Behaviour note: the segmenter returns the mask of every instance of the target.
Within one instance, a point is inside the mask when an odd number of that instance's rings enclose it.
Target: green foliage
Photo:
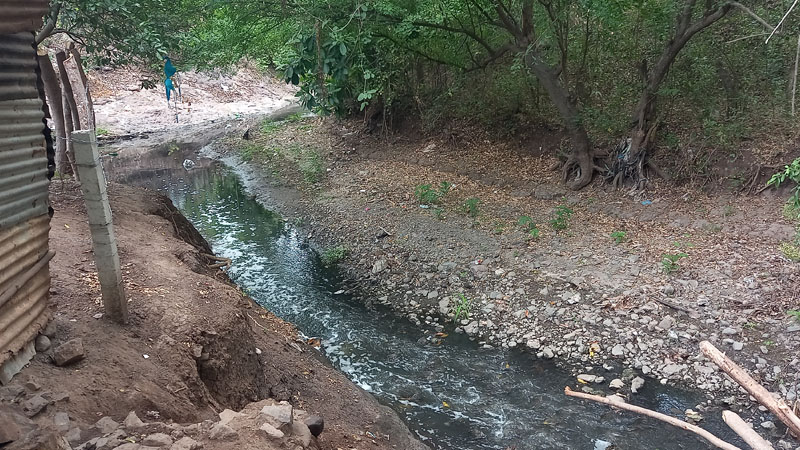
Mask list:
[[[459,293],[455,306],[453,309],[454,318],[454,322],[457,322],[462,319],[469,319],[469,315],[471,306],[471,300],[462,293]]]
[[[462,210],[469,216],[474,218],[479,215],[479,206],[481,202],[479,198],[473,197],[465,199],[462,205]]]
[[[569,225],[569,221],[574,212],[572,209],[565,205],[560,205],[555,208],[554,213],[554,217],[550,220],[550,224],[553,229],[559,231],[567,229]]]
[[[265,148],[257,144],[253,143],[248,143],[239,148],[238,153],[240,157],[243,161],[248,162],[252,161],[255,156],[265,151]]]
[[[437,208],[433,208],[433,213],[435,217],[439,220],[444,220],[445,218],[444,213],[444,209],[443,209],[439,207],[435,207]]]
[[[99,136],[107,136],[111,134],[109,130],[107,128],[101,127],[96,127],[96,135]]]
[[[622,243],[625,239],[627,235],[628,234],[624,231],[613,231],[610,236],[613,240],[614,238],[615,243],[618,244]]]
[[[674,273],[680,270],[680,266],[678,261],[688,256],[688,254],[681,252],[677,253],[665,253],[662,257],[662,268],[665,273],[670,274]]]
[[[540,236],[540,231],[538,227],[534,222],[532,218],[528,216],[521,216],[518,220],[518,225],[520,225],[528,234],[532,239],[536,239]]]
[[[773,175],[767,183],[767,186],[773,186],[778,187],[788,180],[794,183],[795,185],[792,191],[792,195],[788,202],[795,211],[800,215],[800,158],[796,158],[791,164],[785,166],[784,170]]]
[[[280,129],[281,127],[280,123],[267,119],[261,122],[260,129],[261,133],[266,136],[270,136]]]
[[[787,313],[788,316],[793,317],[796,321],[800,322],[800,311],[796,310],[788,310]]]
[[[320,259],[323,265],[327,267],[331,267],[336,265],[346,257],[348,253],[348,249],[341,245],[333,247],[327,249],[320,255]]]
[[[420,204],[425,205],[431,205],[438,204],[443,196],[447,194],[453,185],[446,181],[442,181],[437,189],[430,184],[424,184],[416,186],[414,194]]]
[[[794,262],[800,262],[800,247],[797,243],[791,242],[784,242],[780,244],[780,249],[783,254],[789,259]]]

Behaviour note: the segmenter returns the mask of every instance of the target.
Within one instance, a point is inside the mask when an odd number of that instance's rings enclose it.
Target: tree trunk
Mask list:
[[[570,138],[571,150],[563,167],[562,179],[570,190],[578,190],[589,184],[592,180],[595,169],[593,147],[588,134],[582,123],[579,109],[560,80],[555,70],[541,61],[529,52],[524,58],[531,71],[535,74],[540,84],[547,93],[550,99],[556,107],[564,123],[568,134]]]
[[[72,44],[70,44],[70,52],[77,67],[79,76],[81,81],[84,94],[84,98],[86,103],[86,116],[88,129],[94,131],[96,128],[95,116],[92,98],[90,91],[88,79],[82,65],[82,59],[79,50]]]
[[[644,68],[645,85],[633,113],[632,120],[633,124],[628,138],[620,143],[611,157],[611,169],[609,175],[615,186],[620,187],[627,180],[633,180],[636,189],[643,189],[647,182],[645,168],[652,165],[648,162],[648,152],[657,128],[656,111],[657,93],[678,55],[691,38],[726,15],[733,7],[730,3],[726,3],[716,9],[706,9],[701,19],[693,23],[691,21],[696,0],[686,0],[678,16],[674,35],[667,44],[656,63],[650,71]]]
[[[65,65],[66,55],[64,51],[60,51],[56,53],[56,60],[58,67],[59,73],[62,83],[62,89],[65,100],[65,111],[68,105],[71,116],[72,124],[75,129],[81,129],[81,123],[75,98],[71,83]]]
[[[56,138],[55,153],[55,161],[57,170],[63,174],[67,172],[69,166],[66,154],[66,135],[65,131],[63,103],[61,90],[58,78],[48,54],[38,55],[38,59],[49,108],[54,125]]]

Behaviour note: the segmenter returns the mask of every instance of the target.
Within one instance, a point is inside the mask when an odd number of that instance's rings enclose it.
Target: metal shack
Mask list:
[[[43,103],[38,83],[38,68],[34,44],[34,32],[42,26],[42,18],[48,10],[48,0],[3,0],[0,4],[0,384],[4,384],[28,362],[34,353],[33,341],[49,319],[49,311],[47,307],[50,279],[48,263],[53,254],[48,249],[48,237],[50,226],[48,190],[52,158],[52,148],[45,140]]]

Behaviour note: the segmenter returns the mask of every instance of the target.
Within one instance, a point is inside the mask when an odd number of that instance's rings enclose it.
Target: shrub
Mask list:
[[[327,249],[321,254],[320,259],[324,266],[329,267],[334,266],[344,259],[347,255],[348,251],[346,247],[340,245],[333,247]]]
[[[555,208],[555,217],[549,221],[554,230],[564,230],[568,228],[570,218],[574,212],[573,210],[565,205],[560,205]]]
[[[465,200],[462,206],[462,208],[466,214],[473,218],[478,216],[479,212],[479,206],[481,202],[477,197],[472,197]]]

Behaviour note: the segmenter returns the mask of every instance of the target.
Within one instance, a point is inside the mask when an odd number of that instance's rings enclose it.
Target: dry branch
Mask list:
[[[797,417],[782,398],[775,399],[770,392],[757,382],[740,367],[708,341],[704,341],[700,343],[700,348],[703,354],[713,362],[732,378],[760,403],[768,409],[784,423],[796,436],[800,437],[800,418]]]
[[[741,450],[740,448],[726,442],[717,437],[706,430],[697,426],[667,415],[641,407],[621,402],[616,402],[605,397],[573,391],[567,386],[564,393],[568,396],[575,397],[602,403],[617,408],[633,412],[662,421],[674,426],[694,433],[702,437],[713,445],[721,449],[730,450]]]
[[[774,450],[774,448],[769,442],[764,439],[749,425],[738,415],[731,411],[725,410],[722,414],[724,422],[754,450]]]

